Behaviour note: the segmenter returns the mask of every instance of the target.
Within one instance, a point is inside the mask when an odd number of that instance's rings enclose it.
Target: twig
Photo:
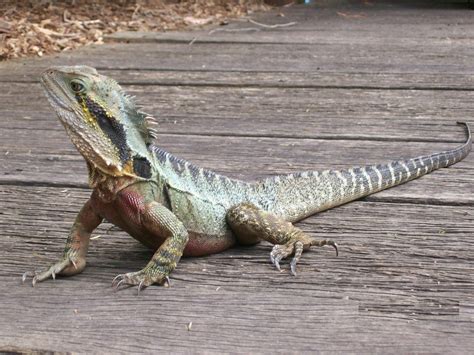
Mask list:
[[[252,23],[259,26],[266,28],[272,28],[287,27],[295,25],[298,22],[291,22],[287,23],[270,25],[261,23],[251,19],[248,19],[248,22]]]
[[[46,29],[41,27],[36,24],[33,24],[32,26],[35,30],[44,34],[48,36],[54,37],[73,38],[80,38],[80,34],[74,33],[66,34],[57,32],[52,30]]]
[[[140,4],[136,4],[136,5],[133,12],[132,16],[132,20],[134,19],[136,14],[137,14],[141,7],[141,5]]]
[[[82,21],[78,20],[72,20],[68,18],[69,12],[70,11],[65,10],[63,13],[63,21],[66,23],[72,23],[76,24],[85,25],[93,24],[102,23],[102,20],[98,19],[94,20],[86,20]]]
[[[188,45],[192,45],[197,39],[197,37],[194,37],[188,44]]]
[[[212,34],[216,32],[236,32],[253,31],[260,31],[260,29],[255,27],[251,27],[247,28],[231,29],[227,29],[217,28],[215,29],[210,31],[208,34]]]

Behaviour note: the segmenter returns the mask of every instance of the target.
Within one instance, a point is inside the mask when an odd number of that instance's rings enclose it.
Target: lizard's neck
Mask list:
[[[126,176],[113,176],[108,174],[93,166],[92,164],[88,163],[89,177],[89,186],[96,192],[98,197],[104,202],[109,202],[113,201],[116,197],[119,191],[132,184],[138,180],[134,177]]]

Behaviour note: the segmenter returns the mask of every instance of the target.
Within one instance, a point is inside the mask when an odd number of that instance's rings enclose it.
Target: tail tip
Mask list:
[[[471,131],[468,123],[464,121],[457,121],[456,123],[459,125],[464,126],[467,131],[468,139],[469,142],[471,139]]]

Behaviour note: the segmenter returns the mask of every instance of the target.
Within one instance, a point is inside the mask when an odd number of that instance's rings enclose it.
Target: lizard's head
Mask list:
[[[70,67],[56,67],[48,69],[42,74],[41,81],[50,102],[74,144],[90,166],[112,176],[129,176],[147,178],[151,176],[150,154],[148,147],[152,137],[152,130],[148,129],[146,115],[138,111],[135,105],[114,80],[100,74],[93,68],[85,66],[74,66]]]

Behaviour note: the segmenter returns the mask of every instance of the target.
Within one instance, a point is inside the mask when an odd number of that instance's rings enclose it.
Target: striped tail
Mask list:
[[[321,172],[313,171],[274,177],[264,180],[262,183],[274,198],[273,203],[267,204],[269,210],[290,221],[297,221],[313,214],[406,182],[422,176],[440,168],[447,167],[460,161],[468,155],[472,146],[471,132],[467,123],[459,122],[457,123],[465,126],[468,138],[464,144],[455,149],[411,159],[394,161],[387,164],[380,164],[373,166],[358,167],[336,171],[329,170]]]

